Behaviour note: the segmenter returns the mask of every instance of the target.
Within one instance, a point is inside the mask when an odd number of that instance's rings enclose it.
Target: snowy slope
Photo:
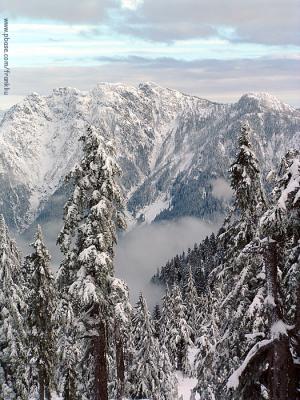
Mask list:
[[[23,230],[36,219],[47,219],[59,215],[66,195],[66,189],[62,188],[63,178],[80,156],[79,138],[88,122],[99,127],[107,138],[113,138],[117,146],[119,162],[124,172],[122,182],[128,203],[128,211],[136,218],[150,222],[156,218],[173,218],[184,215],[195,215],[210,218],[223,210],[224,201],[212,195],[212,179],[225,176],[234,152],[234,144],[238,132],[239,120],[247,118],[257,133],[254,139],[260,157],[264,162],[266,170],[271,169],[290,145],[299,147],[300,113],[267,93],[245,95],[235,104],[230,105],[218,104],[149,83],[143,83],[136,87],[117,84],[101,83],[88,93],[69,88],[55,89],[51,95],[44,97],[33,93],[6,113],[0,125],[0,209],[11,227]]]

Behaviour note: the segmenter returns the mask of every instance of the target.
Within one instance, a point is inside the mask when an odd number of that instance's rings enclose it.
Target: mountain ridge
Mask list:
[[[0,124],[0,186],[2,190],[0,197],[0,209],[11,227],[21,231],[25,229],[38,218],[42,219],[52,211],[56,215],[65,195],[62,188],[64,176],[80,157],[80,146],[78,139],[88,122],[100,128],[107,139],[113,139],[116,144],[119,162],[124,172],[122,182],[129,212],[135,219],[152,221],[189,215],[213,219],[215,214],[223,212],[226,206],[224,199],[213,197],[212,192],[214,179],[227,178],[226,170],[234,153],[235,140],[238,133],[240,121],[247,118],[256,133],[254,143],[258,148],[259,157],[264,158],[265,170],[273,168],[288,147],[299,146],[300,112],[267,93],[246,93],[236,103],[228,104],[218,103],[146,82],[135,87],[118,84],[101,83],[88,92],[70,88],[56,88],[48,97],[33,93],[5,113]],[[196,205],[197,197],[202,199],[200,205]]]

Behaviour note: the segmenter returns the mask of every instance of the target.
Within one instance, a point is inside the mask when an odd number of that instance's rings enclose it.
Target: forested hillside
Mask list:
[[[287,152],[277,170],[268,173],[268,180],[273,189],[268,197],[261,183],[260,166],[251,142],[254,133],[247,121],[241,125],[235,160],[229,170],[234,198],[233,205],[217,235],[213,235],[185,254],[175,257],[152,279],[167,286],[160,306],[156,305],[152,315],[142,293],[135,307],[130,304],[127,284],[114,276],[114,249],[118,231],[125,228],[124,203],[119,182],[121,171],[115,160],[115,149],[111,142],[107,142],[97,128],[89,125],[81,137],[82,158],[65,178],[72,190],[64,209],[63,227],[57,239],[64,257],[54,277],[49,252],[44,244],[42,232],[39,227],[32,245],[34,251],[23,259],[9,233],[4,218],[0,217],[0,400],[52,399],[55,394],[64,400],[95,400],[122,399],[177,400],[180,387],[179,382],[197,382],[192,389],[191,399],[210,400],[300,400],[300,153],[295,148]]]
[[[189,216],[212,221],[224,214],[230,198],[228,169],[233,160],[238,136],[240,120],[247,119],[256,133],[252,136],[253,145],[264,172],[276,167],[288,149],[300,146],[300,112],[267,93],[247,93],[234,104],[221,104],[149,83],[142,83],[136,87],[127,85],[103,83],[86,93],[72,88],[57,88],[48,96],[30,95],[6,112],[0,123],[0,210],[10,228],[23,232],[33,224],[33,230],[39,224],[54,221],[58,226],[62,219],[62,210],[71,190],[64,182],[64,178],[80,159],[82,150],[78,140],[87,122],[101,130],[106,140],[112,140],[116,147],[116,158],[122,170],[121,186],[125,199],[125,207],[133,221],[139,220],[147,223]],[[221,180],[225,186],[223,191],[215,190]]]
[[[242,128],[239,140],[239,147],[236,160],[230,168],[231,186],[235,193],[234,204],[217,235],[213,235],[184,254],[175,257],[159,270],[153,278],[154,282],[169,286],[179,285],[186,298],[186,307],[191,303],[185,288],[192,275],[197,288],[199,296],[196,307],[196,342],[199,349],[196,363],[198,371],[198,385],[195,389],[202,399],[298,399],[300,382],[299,358],[300,354],[299,320],[300,300],[300,193],[299,188],[300,156],[297,150],[290,150],[282,160],[277,172],[271,171],[268,176],[269,183],[273,188],[271,195],[267,197],[262,186],[259,165],[251,144],[252,131],[247,123]]]

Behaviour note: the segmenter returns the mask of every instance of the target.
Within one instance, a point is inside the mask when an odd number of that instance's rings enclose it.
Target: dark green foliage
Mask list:
[[[182,287],[186,285],[190,267],[194,279],[198,294],[203,293],[207,288],[207,279],[210,272],[217,264],[221,253],[217,248],[217,241],[215,235],[213,234],[209,237],[208,237],[201,243],[199,245],[195,244],[193,249],[189,250],[187,254],[183,253],[174,257],[153,276],[152,282],[159,284],[163,284],[171,286],[175,283]]]
[[[0,215],[0,400],[28,400],[29,391],[29,387],[27,379],[27,359],[28,341],[26,327],[26,317],[27,307],[26,302],[27,292],[23,277],[21,266],[21,257],[15,243],[9,236],[8,228],[2,215]]]
[[[28,297],[28,309],[27,322],[29,346],[29,353],[28,351],[30,374],[30,386],[32,394],[35,388],[41,400],[51,400],[51,392],[54,388],[54,373],[56,365],[56,333],[57,327],[54,318],[56,308],[57,300],[56,290],[53,276],[50,269],[50,258],[49,253],[43,242],[42,232],[39,226],[33,245],[34,252],[26,258],[25,264],[27,281],[26,285],[29,290]]]

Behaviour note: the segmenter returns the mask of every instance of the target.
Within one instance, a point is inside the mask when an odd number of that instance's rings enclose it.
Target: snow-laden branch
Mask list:
[[[240,378],[250,363],[258,354],[264,351],[268,348],[273,344],[275,340],[273,339],[264,339],[253,346],[247,355],[245,359],[239,368],[235,370],[229,378],[227,382],[227,389],[236,389],[239,385]]]

